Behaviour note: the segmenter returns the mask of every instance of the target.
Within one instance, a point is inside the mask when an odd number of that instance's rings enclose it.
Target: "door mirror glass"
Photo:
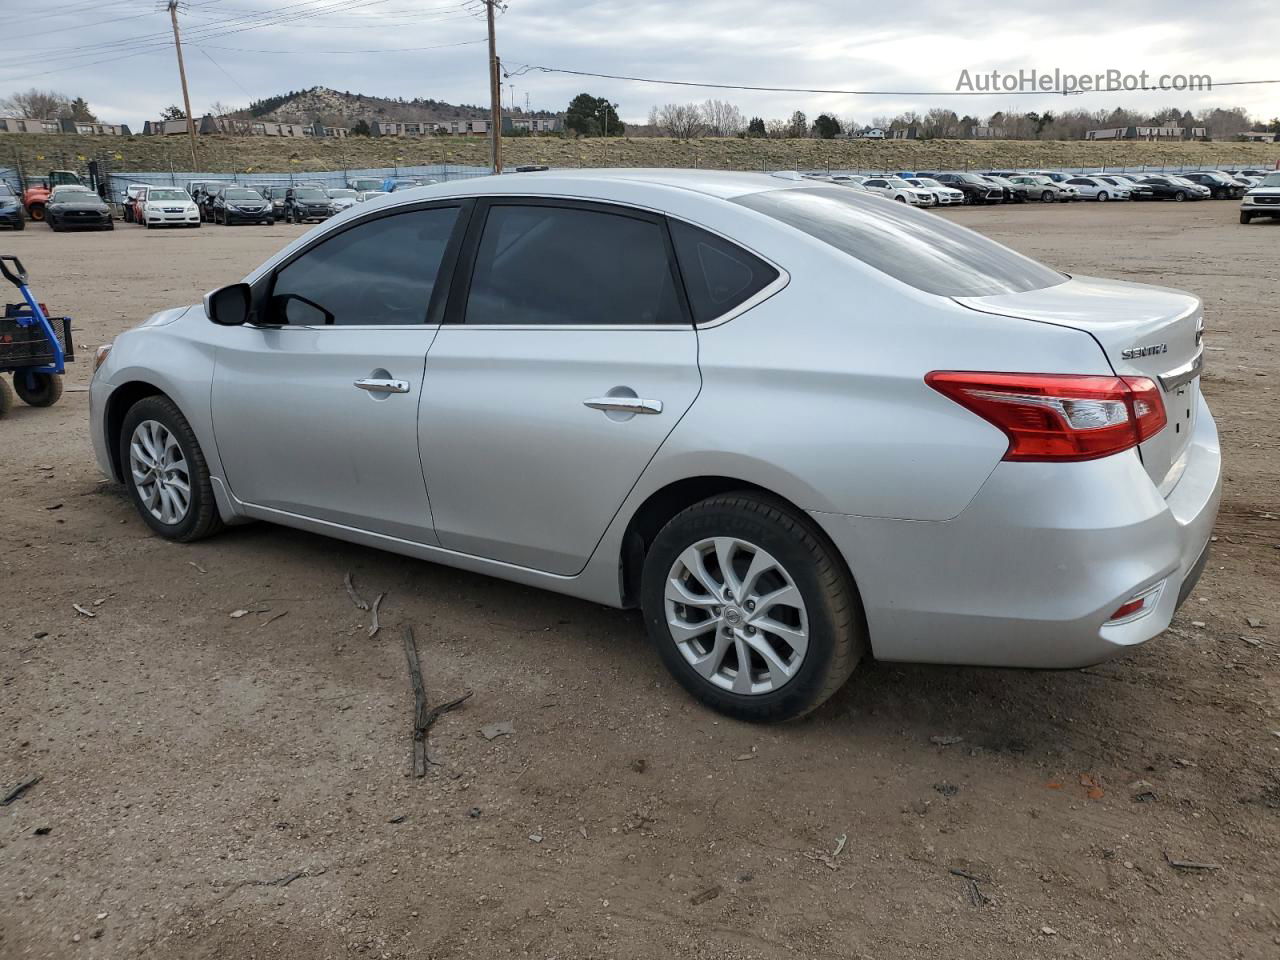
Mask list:
[[[205,295],[204,301],[206,316],[215,324],[229,326],[243,325],[248,319],[250,310],[250,287],[243,282],[223,287]]]

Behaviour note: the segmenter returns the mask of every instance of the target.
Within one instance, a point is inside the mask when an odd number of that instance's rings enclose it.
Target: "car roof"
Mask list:
[[[544,192],[551,195],[570,195],[580,189],[596,190],[610,183],[647,185],[659,188],[673,188],[725,199],[771,190],[814,186],[814,181],[766,174],[730,171],[647,168],[599,168],[591,169],[535,172],[479,177],[416,188],[405,192],[405,196],[419,196],[428,191],[444,195],[497,194],[502,193],[536,195]]]

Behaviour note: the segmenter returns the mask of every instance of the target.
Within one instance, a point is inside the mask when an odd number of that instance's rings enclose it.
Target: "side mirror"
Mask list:
[[[217,325],[235,326],[244,324],[248,319],[250,311],[250,287],[244,283],[237,283],[220,288],[204,295],[204,307],[207,318]]]

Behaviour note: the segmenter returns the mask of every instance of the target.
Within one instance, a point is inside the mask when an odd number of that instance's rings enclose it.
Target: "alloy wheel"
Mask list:
[[[129,454],[131,475],[141,502],[151,515],[165,524],[174,525],[179,523],[187,516],[191,501],[191,477],[185,456],[174,435],[162,424],[154,420],[144,420],[136,426],[130,439]]]
[[[718,537],[701,540],[686,548],[671,566],[665,588],[666,625],[676,647],[692,668],[709,683],[737,695],[771,694],[791,680],[800,669],[809,646],[809,619],[803,596],[790,573],[769,553],[748,541],[732,537]]]

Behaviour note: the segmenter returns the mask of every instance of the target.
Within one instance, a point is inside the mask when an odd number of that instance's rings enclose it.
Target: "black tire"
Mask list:
[[[63,379],[61,375],[44,373],[27,374],[23,369],[13,373],[13,385],[18,397],[30,406],[41,407],[51,406],[59,400],[63,392]],[[34,387],[28,386],[28,376],[36,382]]]
[[[188,422],[174,403],[165,396],[149,396],[135,403],[125,415],[119,438],[119,457],[126,487],[138,513],[153,531],[165,538],[181,542],[190,542],[207,537],[219,531],[223,526],[214,497],[207,463],[197,440]],[[188,465],[191,499],[185,516],[176,524],[167,524],[151,514],[142,502],[130,469],[130,442],[138,423],[152,419],[164,426],[175,438]]]
[[[274,226],[275,222],[274,218],[270,218],[266,220],[265,219],[264,224],[269,227]]]
[[[24,218],[20,215],[14,225],[13,229],[16,231],[20,231],[25,229],[26,223]]]
[[[864,619],[856,587],[834,547],[813,523],[778,501],[747,491],[715,496],[691,506],[672,518],[656,536],[645,558],[641,589],[641,603],[649,634],[666,666],[688,692],[715,710],[748,722],[780,722],[800,717],[820,706],[847,681],[867,647]],[[692,544],[714,536],[734,536],[750,542],[771,554],[788,572],[801,592],[808,615],[809,646],[794,676],[776,690],[755,695],[733,693],[704,679],[687,661],[674,642],[667,625],[665,598],[667,576],[679,556]]]
[[[29,218],[34,221],[41,221],[46,219],[47,212],[46,207],[42,204],[33,204],[27,211]]]
[[[1173,199],[1177,202],[1183,202],[1187,199],[1187,195],[1185,191],[1178,191],[1174,193]]]
[[[1250,214],[1242,211],[1239,215],[1239,222],[1244,225],[1250,224],[1252,218]]]
[[[1054,195],[1052,191],[1047,190],[1042,192],[1041,197],[1041,202],[1048,203],[1053,201]]]
[[[15,399],[11,388],[7,380],[0,379],[0,418],[2,418],[15,406]]]
[[[1096,199],[1099,202],[1104,202],[1108,201],[1109,197],[1107,191],[1102,191],[1097,194]]]
[[[49,217],[46,222],[52,232],[59,232],[59,227],[53,218]]]

